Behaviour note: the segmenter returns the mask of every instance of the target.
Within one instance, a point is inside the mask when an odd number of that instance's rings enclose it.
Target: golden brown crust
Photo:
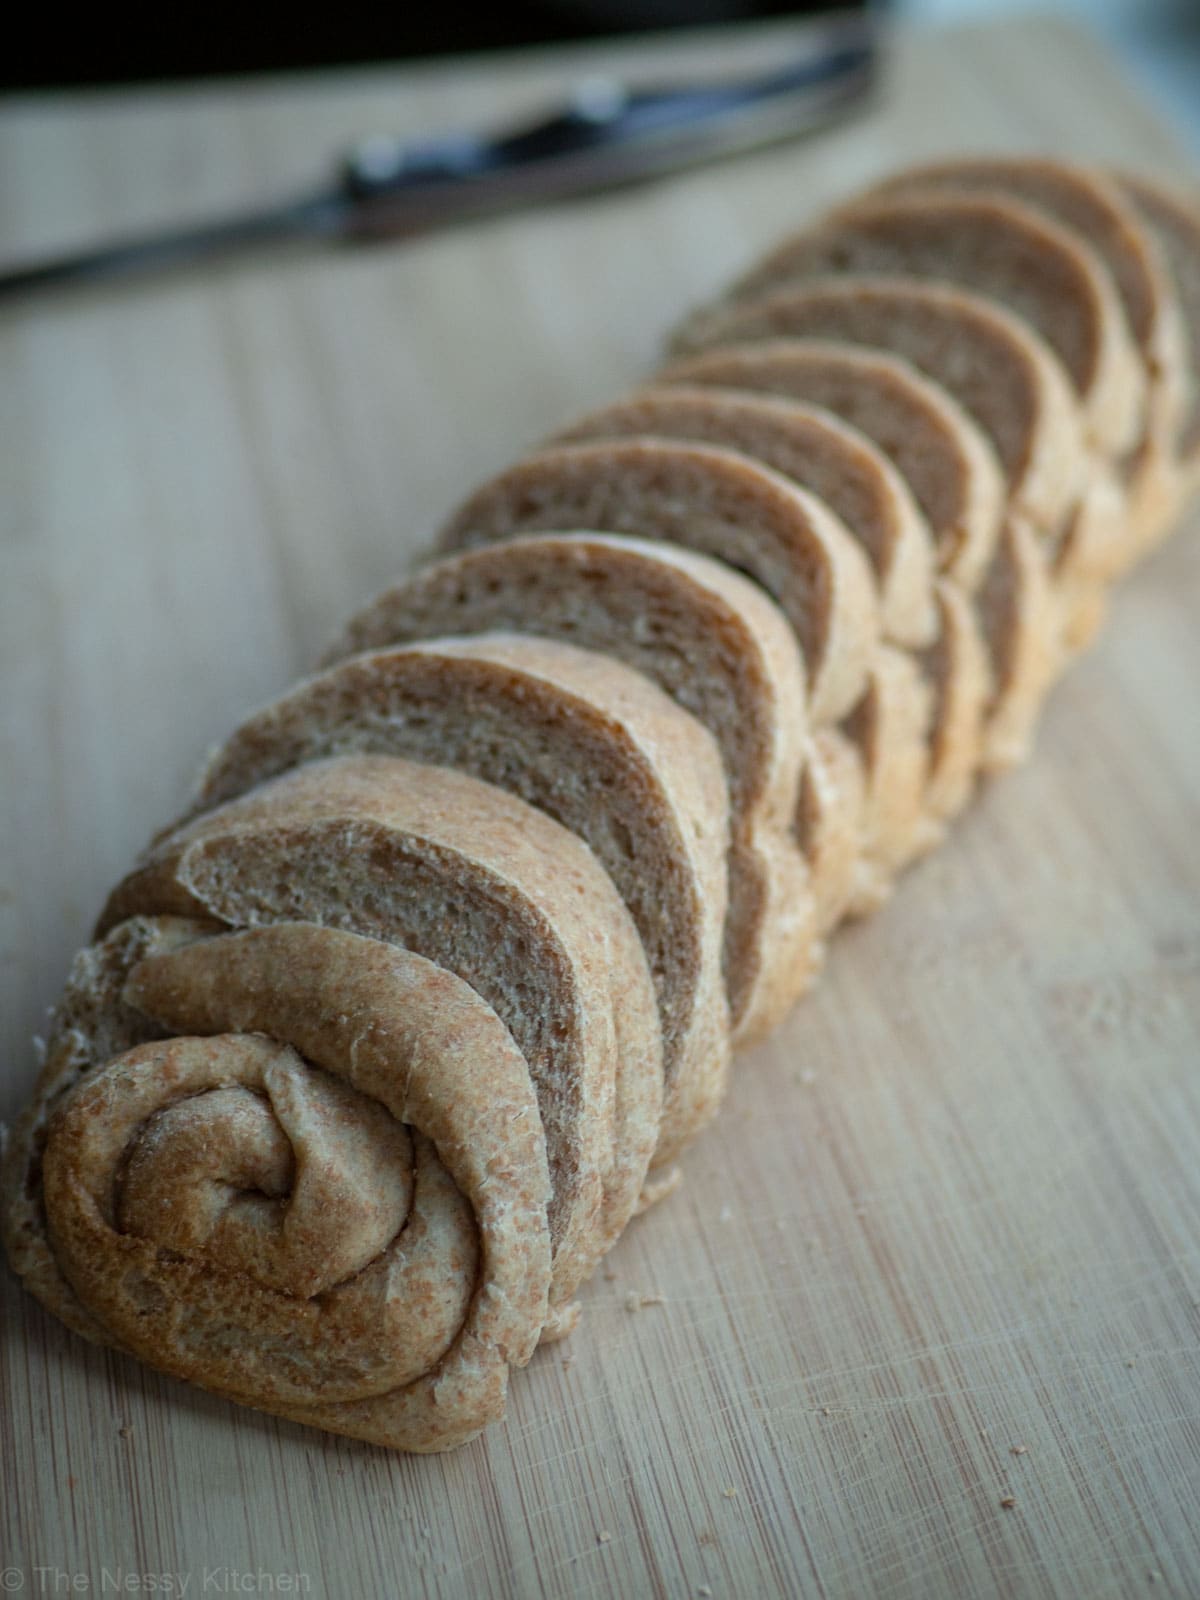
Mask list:
[[[883,879],[892,877],[936,843],[942,831],[926,807],[933,708],[933,695],[923,672],[912,656],[885,645],[876,654],[866,691],[842,727],[860,754],[864,779],[863,854]]]
[[[810,865],[818,928],[827,935],[848,915],[862,915],[878,907],[890,893],[891,879],[865,851],[866,811],[866,782],[862,757],[853,740],[840,728],[822,727],[811,734],[797,810],[796,831]]]
[[[1200,194],[1142,175],[1119,173],[1108,176],[1151,234],[1174,297],[1184,354],[1184,385],[1179,426],[1168,447],[1155,451],[1143,469],[1144,497],[1137,507],[1138,519],[1136,556],[1154,547],[1173,526],[1182,505],[1200,483]]]
[[[942,578],[934,588],[939,614],[938,638],[925,654],[926,673],[933,689],[928,778],[924,801],[931,818],[943,823],[955,817],[970,799],[982,760],[986,712],[992,689],[991,665],[977,607],[957,584]]]
[[[1025,759],[1030,752],[1035,724],[1045,697],[1064,661],[1064,623],[1043,544],[1023,519],[1013,515],[1007,523],[979,598],[980,623],[988,646],[992,684],[985,720],[983,766],[985,771],[1003,770]]]

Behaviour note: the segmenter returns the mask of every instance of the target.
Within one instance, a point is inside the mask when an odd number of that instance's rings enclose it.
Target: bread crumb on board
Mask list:
[[[1009,1510],[1015,1509],[1016,1501],[1014,1495],[1006,1495],[1000,1499],[999,1504],[1002,1509]]]
[[[613,1537],[610,1531],[606,1530],[597,1531],[596,1538],[597,1545],[605,1545],[611,1542]]]
[[[1022,1444],[1010,1446],[1010,1454],[1014,1456],[1021,1456],[1028,1453],[1028,1447]]]
[[[660,1293],[643,1293],[632,1291],[625,1296],[624,1306],[627,1312],[634,1313],[644,1308],[664,1306],[668,1303],[666,1296]]]

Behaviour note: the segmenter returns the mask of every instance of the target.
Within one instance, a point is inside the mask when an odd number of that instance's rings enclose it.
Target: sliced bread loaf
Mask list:
[[[1174,290],[1182,324],[1186,361],[1185,396],[1175,451],[1183,474],[1172,499],[1166,504],[1157,530],[1147,523],[1145,544],[1151,545],[1167,531],[1180,500],[1194,490],[1200,480],[1200,195],[1156,180],[1121,173],[1113,179],[1153,234]]]
[[[728,304],[684,327],[685,341],[695,348],[780,338],[835,340],[886,351],[905,360],[948,393],[989,439],[1001,467],[1009,503],[1047,531],[1058,528],[1079,498],[1088,470],[1077,404],[1065,369],[1046,343],[1020,318],[990,299],[951,285],[857,274],[851,277],[819,277],[784,287],[762,298]]]
[[[666,1091],[659,1155],[664,1162],[715,1111],[727,1070],[729,1021],[721,969],[726,905],[727,800],[720,755],[708,731],[639,673],[608,657],[551,639],[485,633],[473,638],[442,640],[358,656],[310,680],[241,725],[208,764],[196,806],[206,811],[289,769],[334,755],[381,754],[456,768],[511,792],[584,839],[617,887],[642,938],[660,1006]],[[742,929],[728,955],[735,972],[746,950]]]
[[[1111,276],[1101,260],[1085,241],[1034,208],[1008,197],[930,191],[894,199],[865,199],[831,213],[812,228],[788,238],[732,289],[730,300],[755,299],[798,280],[835,274],[906,276],[959,285],[1006,305],[1038,332],[1063,363],[1082,405],[1087,436],[1099,451],[1121,456],[1139,441],[1144,423],[1146,382]]]
[[[130,917],[187,917],[241,930],[282,923],[339,929],[414,952],[470,984],[499,1017],[521,1050],[537,1094],[552,1187],[548,1216],[554,1259],[551,1305],[562,1309],[635,1206],[658,1136],[663,1093],[662,1043],[653,985],[637,930],[610,880],[582,841],[540,811],[468,774],[376,754],[310,762],[185,825],[161,840],[111,895],[98,928],[101,936]]]
[[[888,181],[879,193],[902,194],[934,188],[1008,194],[1043,211],[1087,241],[1108,269],[1147,376],[1147,406],[1144,432],[1119,467],[1129,504],[1124,520],[1125,545],[1122,566],[1129,566],[1148,537],[1171,515],[1176,444],[1188,403],[1187,342],[1178,300],[1154,233],[1108,174],[1061,160],[1041,157],[962,158],[912,169]]]
[[[347,932],[293,921],[247,933],[222,933],[214,923],[135,916],[75,963],[47,1064],[69,1087],[43,1078],[37,1149],[7,1220],[14,1262],[48,1306],[87,1336],[135,1354],[164,1371],[258,1408],[395,1448],[427,1451],[461,1444],[503,1413],[509,1366],[528,1362],[546,1317],[551,1272],[546,1148],[529,1066],[498,1016],[466,983],[406,950]],[[113,1059],[112,1020],[120,1015],[126,1037]],[[15,1215],[28,1225],[15,1241]]]
[[[757,581],[779,605],[795,631],[805,663],[810,713],[814,721],[836,720],[853,706],[864,689],[867,670],[880,636],[878,604],[870,566],[861,548],[826,504],[762,464],[729,449],[665,441],[635,440],[555,447],[529,456],[479,488],[444,525],[439,542],[444,552],[474,547],[532,531],[587,527],[666,541],[718,558]]]
[[[729,310],[729,318],[745,316],[745,342],[720,342],[712,348],[675,361],[655,375],[655,386],[712,387],[778,396],[826,409],[867,437],[892,463],[911,490],[931,530],[939,567],[971,590],[981,581],[996,544],[1005,501],[1005,483],[996,453],[969,415],[938,384],[925,380],[909,362],[840,337],[788,337],[786,314],[775,322],[775,306],[781,301]]]
[[[1003,480],[993,448],[954,399],[901,358],[854,345],[810,339],[765,340],[715,349],[678,361],[659,375],[657,382],[723,386],[810,399],[841,415],[870,436],[912,482],[934,530],[950,580],[966,567],[978,587],[969,613],[961,606],[941,608],[939,642],[929,659],[936,690],[931,739],[930,808],[935,816],[950,816],[971,788],[967,774],[977,766],[1006,766],[1025,745],[1026,734],[1048,684],[1047,660],[1060,660],[1063,623],[1049,602],[1051,554],[1023,522],[1017,533],[1002,524]],[[979,637],[987,652],[986,710],[978,710],[986,685],[980,680]],[[961,680],[951,674],[956,663],[962,670]]]
[[[527,537],[468,551],[425,568],[382,594],[351,622],[326,660],[333,662],[352,653],[446,635],[516,630],[604,652],[647,676],[709,730],[721,752],[730,802],[729,898],[723,964],[736,1040],[755,1037],[776,1022],[804,987],[813,958],[812,899],[794,827],[806,728],[804,669],[788,622],[760,588],[722,564],[679,547],[619,536],[582,534]]]
[[[884,634],[902,645],[932,644],[938,616],[933,593],[934,557],[931,534],[896,469],[865,437],[823,409],[734,390],[663,386],[642,391],[571,428],[564,438],[654,437],[691,439],[733,448],[804,484],[835,510],[869,555],[878,586]],[[893,872],[934,842],[940,833],[923,803],[934,697],[920,667],[887,651],[872,661],[867,688],[846,724],[862,751],[869,804],[865,819],[864,849],[883,873]],[[978,758],[978,741],[964,759]]]
[[[825,501],[867,552],[877,584],[884,635],[903,646],[928,645],[937,625],[932,596],[934,557],[932,536],[904,478],[868,438],[825,409],[764,395],[680,385],[648,387],[579,421],[560,436],[561,443],[646,436],[711,444],[740,451],[800,484]]]

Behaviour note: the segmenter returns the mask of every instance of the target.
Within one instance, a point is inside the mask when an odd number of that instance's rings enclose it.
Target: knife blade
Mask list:
[[[531,122],[493,132],[451,132],[418,141],[376,136],[363,140],[343,156],[331,181],[293,198],[238,213],[113,240],[77,252],[0,268],[0,302],[40,291],[160,271],[288,243],[321,241],[349,243],[407,238],[498,213],[636,184],[812,131],[858,106],[876,83],[879,57],[875,27],[861,12],[821,19],[798,30],[798,46],[780,67],[735,79],[635,88],[605,77],[581,81],[562,107]]]

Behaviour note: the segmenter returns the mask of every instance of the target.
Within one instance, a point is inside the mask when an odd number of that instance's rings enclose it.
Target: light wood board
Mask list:
[[[1105,638],[1054,698],[1034,765],[994,785],[945,849],[914,872],[883,915],[839,939],[824,982],[770,1046],[743,1060],[724,1116],[686,1159],[687,1187],[634,1227],[586,1294],[582,1329],[514,1380],[509,1423],[450,1458],[405,1459],[266,1419],[168,1381],[69,1336],[3,1276],[1,1564],[13,1593],[118,1592],[113,1583],[166,1575],[196,1594],[297,1592],[320,1596],[668,1595],[873,1597],[1194,1595],[1200,1592],[1200,631],[1200,543],[1193,528],[1128,584]],[[344,616],[398,569],[469,482],[648,369],[668,323],[807,211],[904,159],[967,148],[1044,148],[1178,174],[1178,150],[1088,37],[1046,22],[898,40],[888,94],[869,117],[830,136],[640,192],[442,236],[402,250],[302,258],[24,307],[0,318],[1,1115],[16,1111],[34,1071],[30,1042],[107,887],[180,800],[205,746],[309,665]],[[551,52],[498,61],[187,90],[10,101],[0,123],[0,241],[14,254],[288,185],[364,130],[422,130],[537,105],[580,70],[623,64],[619,52]],[[658,74],[782,51],[780,31],[638,50]]]

